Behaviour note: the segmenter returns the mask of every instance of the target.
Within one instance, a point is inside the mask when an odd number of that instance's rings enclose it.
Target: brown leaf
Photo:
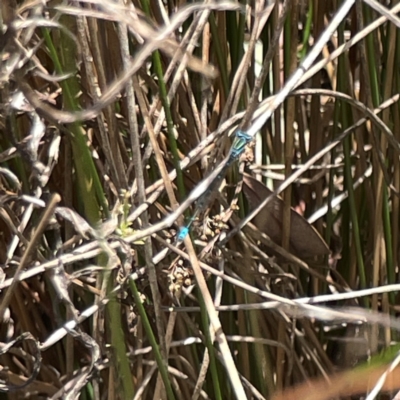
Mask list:
[[[290,245],[290,251],[299,258],[304,259],[316,256],[326,255],[330,253],[329,247],[317,231],[302,216],[292,209],[291,214]],[[256,216],[253,220],[254,223],[260,231],[266,234],[278,245],[282,245],[282,213],[284,204],[282,199],[278,196],[275,196]],[[243,190],[252,211],[265,199],[274,193],[260,182],[248,174],[244,174],[243,181]]]

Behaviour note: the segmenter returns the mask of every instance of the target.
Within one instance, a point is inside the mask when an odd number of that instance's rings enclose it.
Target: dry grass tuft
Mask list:
[[[393,400],[399,388],[399,263],[400,123],[399,101],[400,85],[399,6],[395,1],[345,0],[339,9],[335,2],[288,0],[244,2],[222,1],[75,1],[65,2],[2,0],[0,7],[0,390],[8,399],[212,399],[277,399],[374,398],[379,393]],[[245,144],[233,135],[240,129],[255,139]],[[180,241],[179,230],[191,221],[190,234]]]

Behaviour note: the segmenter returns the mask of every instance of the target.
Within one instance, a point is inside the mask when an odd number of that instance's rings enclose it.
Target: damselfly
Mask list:
[[[240,130],[236,131],[236,135],[231,147],[228,160],[217,176],[215,178],[210,184],[206,191],[199,197],[194,214],[193,215],[185,226],[181,228],[179,232],[177,237],[178,241],[182,241],[187,235],[189,233],[190,227],[193,222],[197,217],[206,207],[209,203],[214,193],[219,187],[221,183],[225,176],[226,172],[230,165],[234,163],[244,151],[245,147],[252,138],[252,137],[245,132]]]

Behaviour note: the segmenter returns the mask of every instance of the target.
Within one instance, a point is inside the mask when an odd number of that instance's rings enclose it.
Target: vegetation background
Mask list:
[[[398,347],[399,215],[400,172],[399,165],[400,22],[398,1],[348,0],[219,1],[135,0],[68,1],[2,0],[0,7],[0,263],[0,342],[0,398],[15,399],[199,399],[281,399],[376,398],[394,399],[400,384]],[[204,183],[211,184],[210,173],[223,165],[237,128],[246,130],[270,114],[255,137],[198,214],[184,243],[176,243],[178,229],[189,221]],[[245,227],[242,220],[258,207],[262,210]],[[325,33],[326,38],[320,54],[315,43]],[[307,54],[314,54],[312,65],[306,65]],[[377,381],[386,372],[386,380]]]

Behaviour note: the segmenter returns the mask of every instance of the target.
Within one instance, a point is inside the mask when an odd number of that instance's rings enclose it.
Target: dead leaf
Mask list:
[[[318,256],[328,255],[330,251],[328,246],[319,233],[302,216],[292,209],[291,214],[290,245],[290,250],[293,254],[302,259]],[[275,196],[254,218],[253,222],[261,232],[266,234],[278,245],[282,245],[282,214],[284,203],[280,196]],[[243,190],[252,211],[265,199],[274,193],[260,182],[248,174],[244,174],[243,181]]]

